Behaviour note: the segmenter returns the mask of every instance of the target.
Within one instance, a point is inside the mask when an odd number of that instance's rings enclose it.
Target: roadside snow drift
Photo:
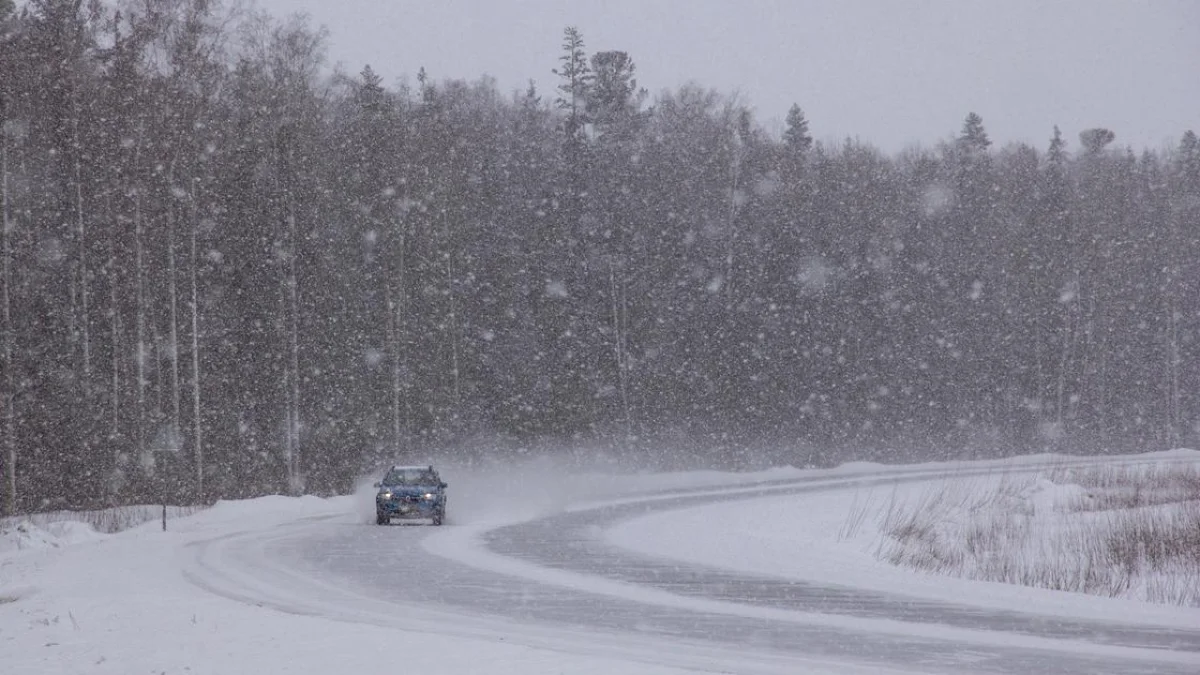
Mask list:
[[[996,526],[1002,535],[1019,524],[1019,535],[980,556],[1006,556],[994,562],[997,568],[1037,569],[1068,566],[1074,561],[1057,559],[1065,536],[1097,535],[1120,518],[1084,509],[1092,492],[1076,484],[1054,484],[1044,475],[1063,471],[1050,462],[1046,469],[822,492],[744,500],[659,512],[620,523],[603,534],[611,544],[654,556],[753,573],[867,589],[992,608],[1101,620],[1117,617],[1186,628],[1200,627],[1200,608],[1144,603],[1146,583],[1131,583],[1113,598],[981,580],[965,550],[973,545],[970,535],[983,523]],[[1162,569],[1151,577],[1162,587],[1200,587],[1200,579],[1194,566],[1164,582]],[[1200,452],[1158,453],[1147,466],[1159,466],[1153,461],[1200,461]],[[918,555],[933,556],[937,565],[915,569],[896,564]],[[913,530],[922,535],[910,540],[888,536]],[[966,569],[953,569],[942,562],[957,558]],[[953,578],[938,572],[954,573],[964,578]],[[929,541],[938,543],[930,554]]]

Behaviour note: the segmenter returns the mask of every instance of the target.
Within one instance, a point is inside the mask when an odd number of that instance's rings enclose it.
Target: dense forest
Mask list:
[[[580,30],[564,31],[562,57],[535,75],[558,86],[502,93],[491,79],[441,81],[410,63],[416,81],[389,86],[367,66],[357,75],[331,72],[324,61],[325,34],[305,21],[234,12],[213,0],[0,0],[0,182],[3,186],[1,416],[6,512],[145,500],[166,486],[175,500],[345,490],[362,470],[383,461],[456,450],[466,456],[546,445],[596,449],[656,466],[743,466],[762,457],[799,465],[1056,451],[1089,453],[1195,444],[1200,426],[1200,141],[1185,129],[1176,148],[1137,150],[1117,145],[1114,130],[1088,129],[1070,137],[1048,123],[1046,147],[992,145],[981,117],[972,113],[940,143],[888,156],[863,141],[816,143],[800,105],[790,109],[782,133],[770,133],[740,99],[694,85],[650,95],[638,86],[631,54],[588,50]]]

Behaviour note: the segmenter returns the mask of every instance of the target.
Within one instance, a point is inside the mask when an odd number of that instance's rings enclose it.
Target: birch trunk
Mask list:
[[[730,170],[730,194],[727,212],[727,220],[728,234],[725,265],[725,277],[723,281],[728,310],[732,310],[735,303],[733,284],[733,280],[737,238],[736,223],[738,204],[738,194],[741,175],[742,150],[739,144],[734,150],[734,155]]]
[[[118,219],[112,212],[111,205],[106,206],[111,225],[107,265],[110,294],[109,298],[111,315],[110,324],[111,355],[110,400],[110,427],[108,437],[112,454],[113,480],[109,485],[109,498],[115,504],[115,494],[117,486],[115,479],[120,466],[120,447],[117,441],[119,437],[120,403],[120,347],[121,315],[118,290],[116,242],[119,235]]]
[[[1178,447],[1180,440],[1180,396],[1179,375],[1180,355],[1178,333],[1178,311],[1176,305],[1176,298],[1172,295],[1168,309],[1170,313],[1168,333],[1168,359],[1167,368],[1168,390],[1168,443],[1173,448]]]
[[[403,258],[404,238],[401,234],[400,243],[398,278],[394,284],[389,280],[387,301],[389,338],[392,358],[391,407],[393,442],[393,451],[398,451],[402,448],[401,421],[402,395],[401,390],[402,379],[400,327],[401,317],[401,304],[399,296],[403,293],[404,275],[404,263]]]
[[[393,297],[394,308],[392,312],[391,323],[394,327],[394,339],[392,345],[393,366],[392,379],[392,399],[393,433],[397,450],[407,450],[408,440],[411,436],[411,402],[403,386],[402,374],[407,362],[407,334],[405,322],[408,316],[407,276],[406,250],[407,240],[405,235],[401,234],[399,239],[398,268],[395,293]]]
[[[190,204],[190,256],[191,260],[190,281],[191,346],[193,426],[193,451],[195,466],[196,492],[197,498],[203,500],[204,494],[204,459],[201,417],[201,385],[199,338],[198,273],[197,230],[199,226],[197,215],[196,197],[193,183]]]
[[[284,403],[283,454],[286,486],[284,490],[291,490],[293,482],[293,458],[295,450],[293,446],[293,436],[291,432],[293,425],[293,409],[291,395],[291,370],[290,359],[283,358],[283,373],[280,381],[281,393]],[[286,344],[287,340],[287,327],[288,323],[285,315],[287,310],[286,274],[281,274],[278,290],[279,316],[278,325],[280,341]]]
[[[1167,436],[1168,445],[1173,449],[1181,444],[1180,373],[1181,359],[1179,341],[1179,325],[1181,317],[1179,308],[1180,266],[1180,251],[1185,250],[1180,244],[1180,219],[1173,213],[1169,218],[1168,248],[1170,257],[1167,262],[1167,287],[1168,305],[1166,369],[1167,419],[1168,423]]]
[[[1075,274],[1073,285],[1075,296],[1065,302],[1065,312],[1059,361],[1056,391],[1056,425],[1060,433],[1065,433],[1066,411],[1068,406],[1067,383],[1067,375],[1068,369],[1072,362],[1072,354],[1077,331],[1079,316],[1078,303],[1082,301],[1078,298],[1079,291],[1079,274]]]
[[[163,398],[166,389],[163,368],[163,339],[159,331],[158,326],[151,322],[151,342],[153,351],[154,381],[154,408],[151,418],[155,424],[152,432],[156,435],[149,452],[153,452],[165,448],[156,442],[161,440],[161,422],[165,416]]]
[[[15,383],[13,357],[13,345],[14,337],[11,308],[11,261],[12,253],[11,240],[14,226],[10,216],[10,206],[7,137],[4,132],[4,109],[0,107],[0,231],[2,263],[0,270],[3,286],[2,312],[3,324],[3,363],[4,377],[3,406],[4,430],[3,434],[5,487],[4,492],[4,513],[10,516],[15,515],[17,494],[16,481],[17,458],[15,436]]]
[[[79,110],[77,94],[73,93],[72,135],[74,162],[73,166],[74,202],[78,255],[78,278],[80,298],[80,311],[81,317],[79,327],[81,332],[84,381],[85,392],[90,386],[91,363],[90,352],[90,332],[88,286],[88,271],[86,249],[86,239],[82,185],[82,171],[80,153],[81,141],[79,131]]]
[[[627,371],[627,360],[625,352],[625,343],[627,331],[627,309],[624,284],[624,279],[618,284],[615,262],[610,260],[610,293],[614,338],[613,343],[617,372],[619,393],[621,397],[626,439],[630,439],[632,435],[632,418],[628,392]]]
[[[289,309],[289,367],[290,373],[288,399],[289,406],[288,423],[289,446],[291,453],[289,465],[289,488],[296,494],[303,492],[303,478],[300,468],[301,462],[299,436],[300,429],[299,410],[300,384],[298,338],[299,321],[298,282],[296,271],[298,248],[297,222],[294,197],[290,188],[288,194],[288,233],[290,241],[290,252],[288,262],[287,288]]]
[[[1064,420],[1066,381],[1066,372],[1070,355],[1071,337],[1072,333],[1070,309],[1068,307],[1063,328],[1056,387],[1056,425],[1061,433]]]
[[[454,297],[454,286],[452,256],[448,253],[446,259],[449,320],[449,332],[451,352],[451,368],[454,415],[457,419],[461,395],[459,359],[458,332],[456,309]]]
[[[141,209],[141,190],[135,187],[134,197],[135,265],[136,338],[136,400],[137,398],[135,433],[139,461],[143,467],[148,465],[145,422],[146,404],[145,400],[147,347],[146,340],[146,321],[144,279],[144,255],[142,239],[143,227]]]
[[[168,336],[171,368],[170,379],[172,401],[171,443],[179,443],[181,439],[180,429],[181,407],[179,372],[178,309],[175,242],[176,238],[176,214],[173,207],[168,207],[168,285],[170,324]]]

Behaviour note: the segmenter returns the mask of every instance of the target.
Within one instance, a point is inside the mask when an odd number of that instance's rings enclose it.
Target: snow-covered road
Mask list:
[[[443,528],[375,527],[358,513],[322,514],[263,531],[254,529],[193,542],[182,560],[187,578],[201,588],[244,603],[351,624],[516,645],[565,654],[695,671],[753,673],[837,672],[1193,674],[1200,671],[1200,626],[1193,611],[1164,612],[1162,617],[1089,616],[1032,607],[1028,612],[984,603],[926,598],[901,588],[891,592],[709,566],[686,560],[686,553],[665,558],[615,545],[606,532],[649,515],[665,523],[696,517],[698,508],[746,508],[757,500],[804,497],[942,475],[944,468],[917,472],[871,471],[840,477],[802,477],[699,490],[669,490],[560,510],[517,522],[479,517]],[[519,489],[504,498],[522,500]]]

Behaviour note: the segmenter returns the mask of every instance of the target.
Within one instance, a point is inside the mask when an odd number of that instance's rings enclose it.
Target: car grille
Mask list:
[[[427,503],[431,504],[437,500],[436,494],[432,499],[426,500],[423,493],[407,495],[397,494],[393,493],[385,502],[397,505],[404,504],[418,505]]]

